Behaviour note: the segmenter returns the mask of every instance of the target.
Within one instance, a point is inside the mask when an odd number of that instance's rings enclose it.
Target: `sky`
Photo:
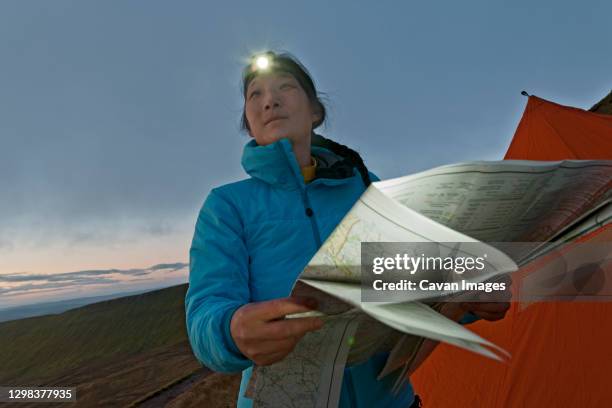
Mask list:
[[[359,151],[370,169],[384,180],[449,163],[471,160],[496,160],[503,157],[526,103],[522,90],[562,104],[588,109],[612,89],[612,58],[609,41],[610,2],[541,1],[393,2],[339,1],[280,2],[144,1],[3,0],[0,4],[0,294],[5,304],[35,298],[38,293],[14,286],[39,284],[41,275],[47,275],[46,300],[81,282],[65,278],[60,289],[50,275],[96,270],[150,270],[159,264],[185,263],[198,210],[212,187],[245,177],[239,161],[248,136],[238,129],[242,106],[240,71],[250,55],[263,50],[289,51],[304,63],[328,101],[328,123],[319,132]],[[102,280],[81,280],[85,292],[96,294],[96,288],[118,287],[109,274],[93,274]],[[176,282],[178,270],[186,281],[188,267],[153,276],[156,282]]]

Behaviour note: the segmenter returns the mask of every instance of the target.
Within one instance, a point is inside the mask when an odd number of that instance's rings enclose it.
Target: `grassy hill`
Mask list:
[[[77,386],[77,406],[134,406],[190,378],[195,380],[194,387],[205,388],[207,383],[223,384],[224,395],[231,400],[237,393],[237,376],[207,375],[211,373],[200,365],[193,355],[187,339],[184,317],[184,297],[188,285],[181,285],[142,294],[91,304],[56,315],[50,315],[0,323],[0,384],[20,386]],[[218,406],[202,399],[218,395],[210,392],[190,396],[181,406]],[[19,403],[14,405],[23,408],[40,404]],[[174,402],[181,401],[180,395]]]
[[[123,293],[116,293],[109,295],[105,295],[89,297],[69,299],[57,301],[31,304],[7,308],[0,310],[0,322],[23,319],[31,317],[62,313],[62,312],[87,305],[104,301],[138,294],[151,291],[149,290],[141,290]]]
[[[89,362],[125,357],[164,346],[175,345],[187,341],[184,317],[184,296],[188,285],[181,285],[165,289],[93,304],[68,311],[61,314],[30,318],[0,323],[0,360],[3,364],[0,373],[0,383],[8,385],[32,383],[59,375],[67,370]]]

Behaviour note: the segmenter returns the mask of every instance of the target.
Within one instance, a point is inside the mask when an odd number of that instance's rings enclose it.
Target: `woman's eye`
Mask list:
[[[249,95],[249,99],[253,98],[254,96],[258,96],[260,95],[260,91],[257,90],[250,93],[252,94]]]

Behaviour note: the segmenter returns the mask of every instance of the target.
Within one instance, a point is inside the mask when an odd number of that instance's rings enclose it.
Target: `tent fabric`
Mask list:
[[[612,159],[612,116],[588,112],[580,109],[561,105],[530,95],[525,111],[504,159],[518,159],[551,161],[569,159],[596,159],[603,160]]]
[[[513,357],[505,364],[493,361],[446,344],[440,345],[411,378],[416,393],[420,395],[425,407],[591,407],[612,406],[612,302],[540,302],[527,305],[513,302],[505,319],[497,322],[479,321],[469,326],[471,330],[499,345],[510,352]],[[612,117],[564,106],[531,95],[507,153],[504,159],[545,160],[584,159],[612,159]],[[608,225],[579,240],[593,242],[612,242],[612,226]],[[525,273],[521,270],[513,279],[512,291],[516,299]],[[606,269],[606,275],[610,276],[611,270]]]

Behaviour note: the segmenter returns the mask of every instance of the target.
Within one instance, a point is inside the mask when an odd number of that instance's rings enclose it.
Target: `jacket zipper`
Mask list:
[[[348,372],[345,371],[344,375],[345,375],[346,380],[349,380],[345,383],[347,384],[348,391],[347,395],[349,399],[350,407],[357,407],[356,401],[355,390],[353,382],[352,373]]]
[[[322,244],[320,234],[318,227],[314,218],[314,212],[311,207],[310,202],[306,190],[306,185],[302,186],[301,181],[297,179],[297,175],[292,171],[291,172],[295,180],[302,197],[303,204],[305,208],[306,215],[310,220],[314,238],[316,245],[318,251]],[[287,161],[290,168],[293,167],[290,160],[282,146],[278,145]]]
[[[314,237],[318,250],[322,244],[319,230],[318,226],[314,217],[314,210],[313,212],[305,187],[302,191],[302,195],[305,207],[306,214],[310,219]]]

